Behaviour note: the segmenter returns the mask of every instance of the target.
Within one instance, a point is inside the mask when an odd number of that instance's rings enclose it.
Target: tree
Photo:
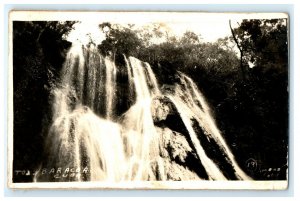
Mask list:
[[[233,38],[236,42],[239,48],[242,52],[242,59],[245,60],[245,64],[250,64],[254,67],[273,68],[281,69],[282,70],[287,69],[288,60],[287,29],[287,19],[252,19],[250,20],[243,20],[239,27],[232,30],[233,34]]]
[[[240,60],[245,68],[247,75],[247,80],[242,80],[236,79],[233,88],[233,93],[228,94],[228,98],[225,103],[221,105],[217,117],[222,119],[225,124],[220,126],[230,134],[230,138],[234,138],[241,143],[242,147],[236,153],[236,158],[248,158],[250,157],[261,160],[261,167],[267,167],[270,165],[281,167],[286,167],[287,160],[286,156],[287,150],[288,130],[288,60],[287,19],[252,19],[242,21],[237,28],[232,29],[233,39],[239,47],[241,55]],[[258,179],[265,178],[258,172],[250,172],[251,176]],[[280,179],[286,178],[286,173],[284,168],[282,168]],[[268,157],[275,154],[277,158]],[[247,141],[252,143],[242,143]]]
[[[187,44],[198,44],[200,43],[200,39],[198,35],[191,31],[186,31],[180,39],[180,43],[184,45]]]
[[[238,40],[237,36],[236,36],[235,32],[232,27],[231,24],[231,20],[229,20],[229,24],[232,35],[232,37],[236,44],[238,49],[239,49],[240,55],[240,62],[241,76],[245,81],[246,77],[246,69],[244,65],[243,59],[244,55],[244,49],[243,47]]]
[[[70,43],[65,40],[66,36],[73,28],[73,26],[77,21],[62,21],[64,22],[56,21],[29,21],[27,22],[14,22],[13,26],[14,30],[13,29],[14,58],[16,55],[16,59],[20,59],[20,61],[25,61],[20,57],[28,58],[26,57],[36,55],[39,57],[44,56],[49,62],[55,66],[59,66],[64,59],[63,50],[70,46]]]
[[[100,23],[99,27],[105,34],[106,35],[106,39],[102,41],[100,45],[98,45],[98,48],[102,54],[106,56],[110,55],[111,56],[115,59],[115,57],[124,54],[128,56],[136,56],[139,50],[142,48],[143,44],[141,40],[138,36],[137,33],[132,30],[132,26],[128,24],[128,27],[124,27],[117,24],[113,24],[106,22],[101,24]]]

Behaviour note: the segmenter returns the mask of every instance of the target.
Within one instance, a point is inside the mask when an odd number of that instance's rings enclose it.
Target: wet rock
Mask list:
[[[183,163],[184,163],[188,153],[193,151],[185,137],[181,134],[171,130],[169,128],[165,128],[163,129],[157,128],[157,129],[161,135],[162,141],[161,139],[162,144],[161,151],[163,157],[170,157],[171,160],[178,160]]]
[[[181,117],[172,101],[166,96],[160,96],[158,97],[157,97],[152,100],[151,109],[152,116],[154,124],[159,127],[163,128],[167,127],[174,131],[178,132],[185,135],[186,137],[188,134],[188,132],[183,122]]]
[[[160,149],[160,155],[163,162],[165,177],[166,180],[199,180],[200,178],[196,172],[191,168],[187,162],[187,159],[191,157],[191,156],[195,156],[194,152],[190,145],[185,136],[177,132],[173,131],[168,128],[162,128],[156,127],[156,131],[160,136],[161,140]]]
[[[154,123],[156,123],[160,122],[164,120],[166,120],[167,116],[172,112],[172,106],[168,98],[163,96],[159,97],[156,97],[154,100],[153,98],[151,106],[151,111]]]
[[[167,174],[167,180],[176,181],[181,181],[194,180],[198,180],[200,179],[196,173],[190,170],[186,167],[182,166],[178,164],[173,161],[169,160],[166,160],[165,163],[165,167]]]

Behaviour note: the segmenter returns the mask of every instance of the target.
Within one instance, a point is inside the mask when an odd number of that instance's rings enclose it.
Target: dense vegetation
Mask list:
[[[285,179],[286,158],[288,138],[288,60],[287,27],[285,19],[276,19],[272,20],[243,20],[238,28],[232,29],[232,36],[210,43],[201,41],[201,37],[190,31],[179,37],[172,36],[169,32],[164,32],[158,24],[142,29],[138,29],[132,25],[124,26],[108,23],[99,24],[99,31],[103,31],[107,37],[98,46],[99,51],[104,55],[113,57],[117,63],[123,61],[123,54],[136,57],[150,63],[156,73],[161,84],[171,84],[174,80],[174,73],[178,70],[184,72],[192,78],[203,92],[211,105],[218,125],[242,168],[249,174],[257,179]],[[38,166],[33,161],[38,162],[42,156],[43,138],[45,134],[42,124],[49,124],[49,100],[52,87],[56,80],[68,49],[72,45],[63,38],[72,28],[75,22],[13,22],[14,107],[14,169],[32,169]],[[248,158],[256,159],[258,167],[248,166]],[[237,51],[234,45],[238,47]]]

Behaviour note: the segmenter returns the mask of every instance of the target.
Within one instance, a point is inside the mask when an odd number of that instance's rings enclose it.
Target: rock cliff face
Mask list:
[[[200,179],[196,172],[189,166],[188,161],[192,158],[196,159],[196,155],[186,139],[183,135],[177,132],[173,131],[168,128],[164,128],[156,127],[156,131],[160,134],[161,140],[161,147],[160,154],[163,160],[164,165],[164,169],[167,177],[166,180],[172,180],[176,181],[183,180],[198,180]]]
[[[171,101],[165,96],[160,96],[153,99],[151,107],[152,115],[154,122],[156,126],[156,131],[160,137],[160,155],[163,160],[164,166],[164,170],[167,176],[166,180],[192,180],[207,179],[207,176],[196,154],[192,143],[188,135],[187,136],[187,131],[176,109]]]
[[[188,133],[180,116],[177,110],[174,105],[167,96],[156,96],[152,101],[151,107],[152,117],[155,125],[163,128],[167,127],[172,130],[181,133],[185,136],[189,134]]]
[[[51,124],[51,106],[52,90],[56,85],[66,55],[72,44],[67,41],[57,37],[57,35],[52,35],[53,32],[49,30],[42,32],[38,24],[42,22],[27,22],[15,21],[13,24],[13,87],[14,138],[13,165],[14,170],[27,170],[34,171],[39,164],[43,157],[44,138],[47,133],[47,126]],[[19,175],[13,175],[13,182],[31,182],[33,175]]]
[[[176,180],[211,179],[213,178],[211,170],[207,168],[207,159],[204,158],[202,162],[194,142],[187,128],[173,102],[168,97],[162,95],[153,99],[151,106],[152,117],[158,134],[160,137],[160,154],[164,162],[164,169],[167,176],[166,180]],[[224,145],[220,144],[220,141],[212,136],[207,130],[203,129],[202,125],[198,123],[195,116],[191,115],[189,118],[191,122],[191,127],[194,131],[206,156],[215,163],[221,174],[224,176],[223,179],[235,180],[240,179],[240,175],[244,176],[236,165],[226,149]]]
[[[153,119],[154,123],[158,123],[159,124],[160,122],[165,121],[168,115],[174,112],[172,109],[173,109],[171,102],[166,97],[162,96],[158,97],[156,97],[156,98],[152,100],[151,109]]]

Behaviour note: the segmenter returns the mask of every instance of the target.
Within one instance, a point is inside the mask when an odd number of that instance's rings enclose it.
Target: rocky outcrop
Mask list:
[[[162,121],[166,120],[167,116],[172,113],[174,112],[172,105],[168,98],[164,96],[159,96],[161,97],[157,97],[152,100],[151,109],[153,119],[154,123],[158,123]]]
[[[193,171],[187,164],[187,159],[188,161],[190,156],[195,157],[194,151],[193,150],[186,139],[183,135],[177,132],[173,131],[168,128],[162,128],[156,127],[156,130],[159,134],[161,139],[160,150],[160,155],[164,164],[164,171],[166,176],[165,180],[176,180],[174,181],[183,180],[198,180],[200,179],[196,172]]]
[[[167,127],[174,131],[178,132],[185,135],[189,135],[180,116],[176,108],[169,98],[166,96],[158,96],[152,100],[151,110],[152,114],[153,121],[156,126],[164,128]]]
[[[167,180],[181,180],[208,179],[208,176],[201,162],[195,152],[195,149],[187,130],[175,106],[167,96],[160,96],[153,99],[151,109],[153,120],[156,127],[156,130],[161,139],[160,140],[160,154],[163,160],[164,164],[164,170],[166,174]]]

